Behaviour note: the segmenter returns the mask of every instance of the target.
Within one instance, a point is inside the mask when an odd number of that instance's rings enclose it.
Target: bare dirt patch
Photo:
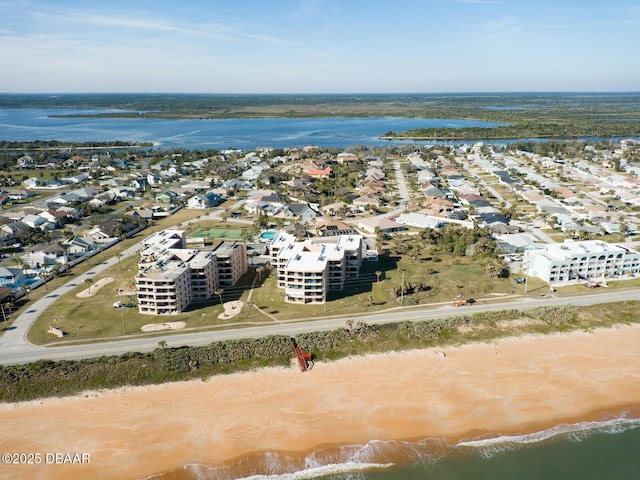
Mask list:
[[[234,317],[240,313],[244,305],[244,302],[238,300],[236,301],[227,302],[223,304],[224,312],[217,317],[220,319],[226,319]]]

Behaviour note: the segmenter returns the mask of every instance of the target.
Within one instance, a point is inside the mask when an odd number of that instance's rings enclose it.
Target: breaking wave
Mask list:
[[[148,477],[149,480],[172,480],[176,479],[223,480],[241,479],[248,480],[304,480],[333,475],[358,475],[359,473],[389,468],[396,465],[434,460],[445,454],[451,447],[439,439],[427,439],[419,442],[374,440],[362,445],[349,445],[319,449],[305,455],[301,454],[277,452],[272,451],[240,458],[225,466],[212,467],[202,464],[187,464],[179,471]]]
[[[526,445],[535,444],[559,438],[575,441],[580,441],[594,434],[614,434],[640,427],[640,418],[627,418],[625,411],[621,416],[612,419],[600,421],[581,422],[574,424],[561,424],[542,431],[529,434],[501,436],[489,438],[460,441],[456,446],[457,448],[476,449],[483,457],[490,457],[499,453]]]
[[[213,467],[203,464],[189,464],[178,470],[148,477],[147,480],[296,480],[304,480],[336,475],[347,478],[367,478],[366,472],[388,469],[399,465],[436,463],[448,455],[476,455],[489,458],[504,452],[543,442],[558,440],[581,441],[592,435],[605,433],[614,434],[640,427],[640,418],[631,418],[629,412],[623,412],[619,417],[601,421],[581,422],[573,424],[561,424],[545,430],[529,434],[500,436],[489,438],[464,440],[452,445],[441,439],[432,438],[419,441],[386,441],[374,440],[362,445],[349,445],[324,448],[305,454],[269,451],[238,458],[226,465]]]

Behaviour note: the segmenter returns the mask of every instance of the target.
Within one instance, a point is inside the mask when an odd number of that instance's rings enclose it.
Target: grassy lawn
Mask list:
[[[96,340],[143,334],[140,329],[144,324],[177,321],[185,321],[187,329],[234,328],[250,325],[271,323],[277,320],[304,320],[330,315],[354,315],[401,306],[391,290],[402,287],[402,271],[404,269],[405,305],[420,305],[443,302],[449,304],[456,295],[463,293],[467,299],[487,298],[496,293],[512,294],[523,288],[512,280],[489,279],[484,273],[482,264],[463,258],[454,258],[449,255],[439,255],[440,261],[430,261],[391,257],[377,262],[365,262],[359,279],[351,283],[344,291],[331,293],[326,304],[303,306],[285,303],[283,299],[283,291],[277,288],[275,276],[250,270],[237,285],[223,291],[223,301],[241,300],[244,306],[238,315],[230,319],[218,319],[223,310],[218,297],[214,296],[206,303],[195,305],[181,314],[166,316],[141,315],[136,308],[115,309],[112,304],[121,298],[116,293],[118,289],[131,290],[136,272],[136,258],[123,259],[117,266],[96,276],[91,284],[85,283],[60,299],[38,319],[28,335],[30,341],[37,344],[52,344],[71,341]],[[410,295],[409,286],[419,283],[428,284],[428,290]],[[61,329],[67,334],[61,339],[47,332],[49,324]],[[104,278],[113,278],[111,282],[99,289],[94,285]],[[93,296],[84,298],[75,295],[92,287]],[[248,299],[251,284],[257,275],[258,279],[249,304]],[[536,287],[533,279],[529,284],[531,293]],[[125,295],[122,299],[125,303],[130,299]],[[67,280],[77,273],[72,272]]]
[[[246,300],[254,272],[245,275],[236,286],[222,293],[223,301],[244,300],[245,306],[238,316],[225,319],[217,318],[224,311],[217,295],[204,304],[199,304],[180,314],[163,316],[145,315],[140,314],[137,308],[118,309],[113,307],[114,302],[121,300],[125,303],[136,300],[126,295],[119,297],[117,293],[118,288],[127,291],[134,289],[134,277],[137,272],[137,258],[132,257],[122,261],[119,266],[97,275],[92,283],[84,283],[68,294],[58,299],[52,307],[38,318],[28,335],[30,341],[37,344],[57,343],[84,340],[105,339],[118,337],[143,334],[141,327],[147,324],[180,321],[186,322],[186,328],[206,328],[215,327],[234,328],[243,325],[269,322],[273,320],[246,306]],[[67,334],[61,339],[47,332],[49,324],[61,329]],[[112,278],[111,282],[98,289],[95,285],[103,278]],[[89,297],[77,297],[78,293],[85,291],[90,288],[93,295]]]
[[[404,297],[405,305],[450,304],[454,298],[461,293],[468,299],[485,299],[497,294],[507,295],[524,293],[524,287],[515,283],[514,279],[491,279],[484,272],[484,268],[481,262],[474,262],[465,257],[455,258],[446,254],[439,254],[437,262],[420,259],[416,261],[407,257],[392,257],[376,262],[365,262],[359,279],[351,283],[344,291],[330,293],[326,305],[311,305],[303,306],[284,303],[282,299],[283,291],[276,287],[276,279],[272,276],[266,279],[259,289],[255,290],[252,299],[258,306],[281,319],[305,319],[319,317],[326,315],[345,315],[372,312],[402,306],[393,293],[394,288],[401,290],[403,283],[403,269],[405,292],[408,292],[410,285],[422,283],[428,286],[427,290],[411,295],[407,293]],[[529,293],[540,291],[548,292],[547,284],[534,278],[529,280]],[[379,281],[376,272],[380,273]]]

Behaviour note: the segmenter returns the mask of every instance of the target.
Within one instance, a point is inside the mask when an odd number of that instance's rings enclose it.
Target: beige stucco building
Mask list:
[[[180,313],[192,302],[203,301],[214,295],[216,289],[234,285],[247,270],[246,245],[241,242],[222,242],[213,250],[186,249],[185,232],[178,230],[165,230],[154,234],[143,241],[136,279],[136,287],[139,312],[143,314],[153,314],[158,315]]]

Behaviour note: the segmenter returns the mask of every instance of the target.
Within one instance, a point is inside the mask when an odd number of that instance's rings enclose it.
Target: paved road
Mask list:
[[[393,160],[393,167],[396,173],[396,177],[398,192],[400,198],[400,202],[404,210],[410,201],[410,194],[406,184],[406,182],[403,171],[402,171],[400,162],[397,160]]]
[[[119,262],[118,257],[112,257],[95,266],[83,274],[75,276],[70,281],[36,301],[23,313],[17,317],[10,328],[0,338],[0,364],[29,362],[41,358],[47,358],[46,353],[50,348],[37,347],[29,343],[26,339],[27,332],[38,317],[54,303],[59,297],[68,293],[79,285],[83,285],[87,279],[115,266]],[[128,248],[122,252],[120,260],[135,254],[142,245],[138,244]],[[14,358],[20,358],[24,355],[25,361],[13,361]],[[96,261],[98,257],[94,257],[92,261]]]
[[[78,359],[109,355],[115,355],[130,351],[148,352],[156,348],[159,341],[164,340],[169,347],[189,345],[196,346],[206,345],[214,341],[259,337],[271,335],[296,335],[303,332],[327,330],[346,327],[346,322],[350,319],[362,320],[371,325],[377,325],[405,321],[418,321],[487,311],[517,308],[526,309],[543,305],[557,305],[570,304],[579,306],[633,300],[640,300],[640,289],[622,289],[598,293],[589,292],[585,295],[566,297],[518,297],[506,302],[490,304],[479,303],[461,308],[445,305],[434,309],[432,305],[426,309],[397,309],[380,313],[357,316],[339,316],[301,322],[285,322],[273,325],[250,327],[240,329],[184,333],[152,337],[137,336],[133,338],[83,345],[68,345],[44,348],[22,343],[6,343],[4,335],[0,347],[0,364],[14,364],[27,363],[43,359],[59,360],[64,359]],[[25,322],[31,322],[35,319],[27,312]]]

